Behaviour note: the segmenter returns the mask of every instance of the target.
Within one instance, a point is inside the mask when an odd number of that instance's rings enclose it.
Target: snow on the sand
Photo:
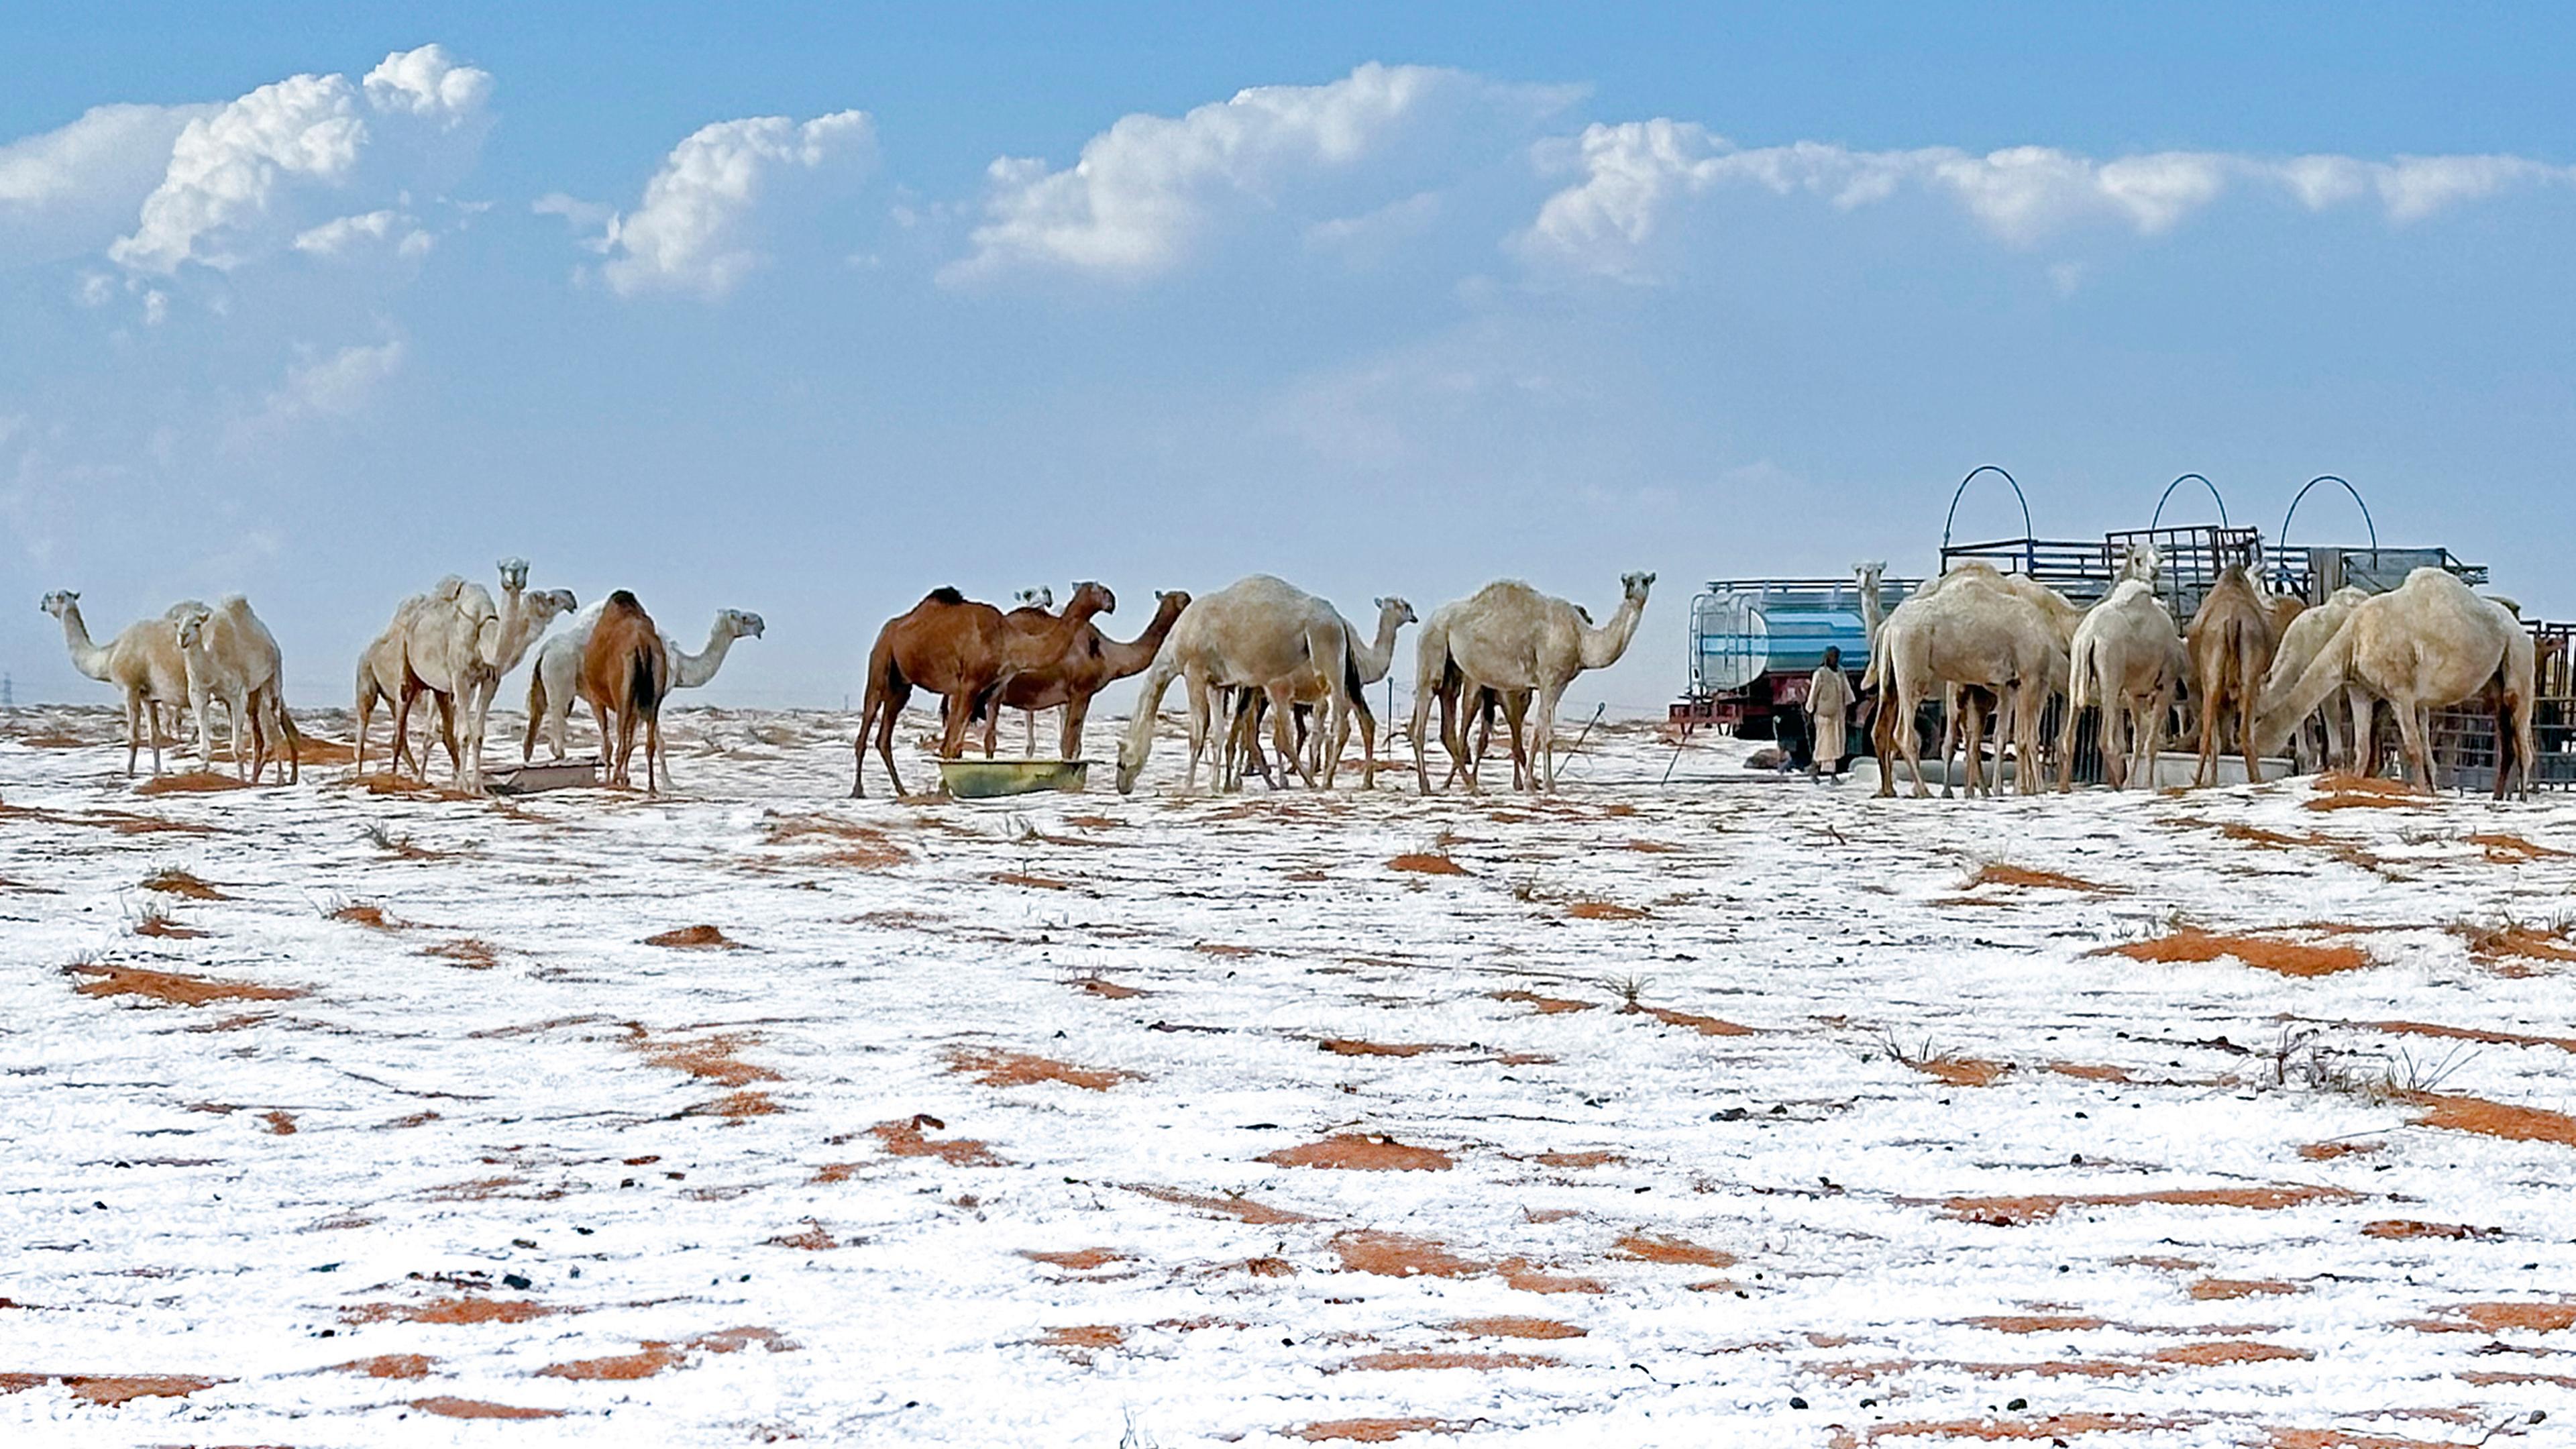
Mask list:
[[[1746,779],[1725,743],[1673,756],[1648,730],[1593,731],[1556,799],[1348,791],[1173,800],[1179,751],[1159,750],[1146,789],[981,804],[847,799],[850,718],[687,711],[671,727],[679,788],[662,800],[575,790],[502,803],[369,794],[318,764],[297,788],[136,794],[105,711],[18,711],[0,737],[0,1437],[13,1444],[1308,1443],[1915,1445],[1962,1437],[2144,1446],[2465,1443],[2547,1437],[2576,1415],[2576,1135],[2567,928],[2576,803],[2397,802],[2309,785],[1960,803]]]

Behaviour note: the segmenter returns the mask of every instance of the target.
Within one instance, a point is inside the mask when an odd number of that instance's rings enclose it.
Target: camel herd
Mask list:
[[[2515,611],[2434,568],[2379,596],[2347,588],[2313,609],[2267,591],[2240,565],[2226,568],[2185,627],[2155,591],[2161,560],[2142,544],[2125,557],[2114,589],[2089,609],[2030,579],[1971,562],[1948,570],[1881,617],[1878,563],[1858,566],[1869,649],[1863,687],[1880,693],[1874,728],[1882,795],[1893,795],[1899,753],[1924,796],[1917,711],[1937,694],[1966,747],[1968,793],[1994,793],[1979,777],[1984,727],[1997,724],[1996,762],[2016,756],[2020,790],[2036,792],[2043,715],[2060,698],[2059,788],[2069,788],[2076,718],[2095,706],[2106,779],[2116,789],[2157,758],[2169,717],[2186,694],[2197,715],[2198,782],[2209,783],[2230,730],[2253,779],[2259,763],[2323,713],[2324,758],[2347,770],[2369,755],[2377,703],[2391,705],[2410,774],[2430,789],[2429,711],[2470,702],[2493,708],[2498,721],[2497,795],[2532,782],[2535,650]],[[1403,598],[1380,598],[1367,636],[1329,602],[1270,575],[1253,575],[1206,596],[1160,591],[1153,619],[1133,640],[1109,639],[1094,622],[1118,606],[1107,586],[1080,582],[1060,612],[1049,590],[1029,590],[1010,611],[941,587],[880,628],[869,654],[851,795],[862,798],[871,739],[899,796],[893,734],[915,690],[942,696],[939,756],[959,758],[978,719],[991,757],[1003,709],[1023,710],[1033,751],[1037,712],[1062,710],[1061,758],[1079,759],[1089,705],[1109,683],[1142,674],[1141,691],[1116,753],[1116,788],[1130,793],[1148,760],[1163,700],[1176,680],[1185,688],[1190,757],[1180,787],[1238,788],[1249,771],[1277,783],[1260,740],[1265,719],[1280,763],[1311,788],[1331,788],[1355,727],[1365,789],[1379,768],[1365,688],[1388,675],[1402,628],[1420,621],[1410,739],[1418,789],[1432,793],[1426,745],[1434,705],[1452,780],[1473,790],[1499,713],[1519,789],[1551,790],[1557,781],[1556,713],[1577,675],[1616,663],[1633,641],[1655,575],[1629,573],[1608,621],[1516,580],[1499,580],[1420,619]],[[426,778],[429,747],[412,748],[410,716],[425,696],[459,788],[480,790],[487,718],[502,679],[533,652],[522,760],[533,760],[541,736],[562,760],[575,699],[591,705],[610,784],[629,785],[639,743],[649,792],[665,777],[658,713],[670,690],[708,684],[736,640],[765,633],[759,614],[720,610],[703,651],[687,654],[624,589],[583,610],[569,590],[530,590],[525,560],[501,560],[500,596],[454,575],[403,601],[357,662],[354,698],[357,767],[364,774],[374,707],[392,706],[391,771]],[[194,713],[199,757],[213,765],[213,705],[224,706],[231,760],[252,781],[276,758],[281,781],[298,776],[297,729],[282,700],[279,646],[242,597],[182,602],[96,645],[70,591],[42,601],[62,625],[75,667],[123,693],[130,775],[148,742],[156,775],[183,706]]]
[[[2107,782],[2120,789],[2139,760],[2151,771],[2169,714],[2186,691],[2197,709],[2197,784],[2210,783],[2231,730],[2250,780],[2260,779],[2259,757],[2276,754],[2322,712],[2326,762],[2350,771],[2375,758],[2372,732],[2378,703],[2391,707],[2409,776],[2428,791],[2435,788],[2429,745],[2431,711],[2463,704],[2492,709],[2497,721],[2496,797],[2530,789],[2534,767],[2535,642],[2510,603],[2480,596],[2447,570],[2418,568],[2398,588],[2376,595],[2346,587],[2315,608],[2263,588],[2242,564],[2225,567],[2186,627],[2180,627],[2154,588],[2162,561],[2143,543],[2125,556],[2111,593],[2088,609],[2031,579],[1975,562],[1956,565],[1879,618],[1880,563],[1857,566],[1871,653],[1863,685],[1885,690],[1874,733],[1882,796],[1894,794],[1894,755],[1903,754],[1918,796],[1926,794],[1914,721],[1918,707],[1939,690],[1965,738],[1967,791],[1980,792],[1980,734],[1989,710],[2002,725],[1996,759],[2015,754],[2020,791],[2037,792],[2041,716],[2052,699],[2066,699],[2057,746],[2060,789],[2071,788],[2074,725],[2080,709],[2098,705],[2098,740]]]

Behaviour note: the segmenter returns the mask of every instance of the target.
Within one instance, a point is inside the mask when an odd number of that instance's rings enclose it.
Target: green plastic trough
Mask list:
[[[1089,760],[956,759],[939,761],[943,788],[953,799],[989,799],[1048,790],[1079,792],[1085,788]]]

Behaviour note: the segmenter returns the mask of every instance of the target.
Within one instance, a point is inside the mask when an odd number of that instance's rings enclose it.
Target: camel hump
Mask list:
[[[613,592],[608,598],[608,602],[611,606],[629,610],[641,610],[640,601],[630,590],[620,589]]]
[[[965,605],[968,601],[959,589],[953,586],[942,586],[931,591],[924,599],[925,604],[933,602],[950,606]]]

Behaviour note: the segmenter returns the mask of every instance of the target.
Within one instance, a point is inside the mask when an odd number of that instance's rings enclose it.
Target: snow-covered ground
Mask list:
[[[1971,1437],[2075,1444],[2329,1446],[2549,1442],[2576,1418],[2576,1130],[2568,940],[2576,803],[2398,802],[2298,783],[2182,794],[1924,802],[1747,776],[1730,741],[1674,753],[1647,728],[1595,731],[1554,799],[1350,791],[1170,799],[1180,753],[1166,742],[1142,790],[966,804],[847,798],[850,717],[685,711],[671,728],[679,789],[661,799],[584,790],[495,802],[367,793],[325,764],[294,788],[135,794],[106,711],[19,710],[0,733],[0,1439],[17,1444],[1263,1444],[1312,1442],[1900,1446]]]

